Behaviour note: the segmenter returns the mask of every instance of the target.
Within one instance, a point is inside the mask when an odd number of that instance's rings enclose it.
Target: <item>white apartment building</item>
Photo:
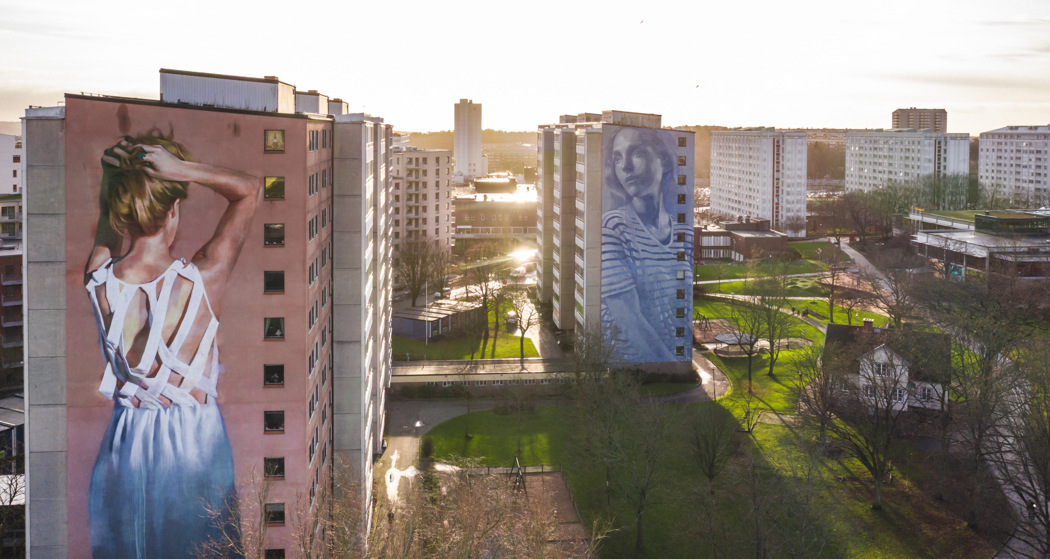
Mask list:
[[[455,161],[455,175],[463,181],[484,176],[488,173],[482,150],[482,105],[467,99],[461,99],[455,106],[454,138],[453,145],[453,157]]]
[[[559,329],[581,332],[598,328],[621,348],[623,360],[644,368],[658,363],[660,370],[678,372],[691,371],[690,329],[692,314],[693,132],[662,129],[660,115],[609,111],[561,117],[559,124],[541,126],[538,133],[538,203],[537,237],[540,247],[539,279],[541,300],[552,302],[554,323]],[[620,314],[625,295],[634,314],[629,319]],[[647,174],[648,180],[635,183],[634,173]],[[659,218],[655,215],[655,205],[663,205]]]
[[[847,191],[870,191],[878,189],[891,182],[906,183],[918,180],[926,176],[943,177],[954,175],[967,175],[969,167],[969,135],[964,133],[942,133],[929,130],[905,129],[860,131],[847,133],[845,185]]]
[[[0,194],[13,194],[22,192],[24,168],[24,152],[21,136],[0,134]]]
[[[452,246],[454,229],[452,221],[452,161],[451,152],[447,150],[424,150],[410,147],[392,149],[391,196],[393,242],[395,249],[402,239],[431,238],[446,246]]]
[[[807,152],[807,133],[779,131],[772,128],[742,128],[733,130],[711,132],[711,211],[715,214],[731,220],[748,216],[770,220],[772,229],[797,237],[805,237]],[[796,228],[790,231],[788,225]]]
[[[1050,125],[1036,126],[1008,126],[980,134],[978,170],[978,179],[983,188],[1010,199],[1017,204],[1028,206],[1042,206],[1050,204]]]

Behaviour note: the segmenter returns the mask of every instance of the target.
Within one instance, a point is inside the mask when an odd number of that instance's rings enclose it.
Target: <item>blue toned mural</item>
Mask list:
[[[604,125],[603,134],[602,258],[601,318],[603,330],[611,336],[622,360],[634,363],[691,361],[693,209],[692,145],[679,147],[676,133],[665,130]]]

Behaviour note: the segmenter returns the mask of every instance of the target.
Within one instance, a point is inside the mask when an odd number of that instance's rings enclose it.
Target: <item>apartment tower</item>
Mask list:
[[[455,113],[453,155],[455,162],[455,173],[457,177],[464,181],[483,176],[488,172],[484,161],[482,149],[482,105],[467,99],[461,99],[455,106]]]
[[[897,129],[907,128],[922,129],[928,129],[934,132],[943,133],[947,133],[947,113],[945,109],[921,109],[912,107],[910,108],[900,108],[893,111],[892,116],[892,128]]]
[[[124,137],[162,136],[181,145],[190,160],[209,165],[219,177],[240,177],[261,191],[241,251],[224,286],[204,285],[200,296],[211,303],[221,288],[221,304],[211,307],[218,322],[209,376],[214,382],[201,408],[218,401],[232,453],[232,475],[243,504],[267,491],[262,505],[268,557],[298,556],[292,532],[296,512],[323,516],[328,509],[318,497],[330,492],[334,467],[349,467],[362,478],[362,514],[370,501],[373,456],[381,451],[385,401],[390,372],[390,294],[388,193],[390,127],[377,118],[345,112],[345,104],[312,91],[303,93],[274,77],[256,78],[162,70],[160,100],[67,94],[64,106],[28,110],[25,117],[27,173],[27,372],[28,438],[27,543],[32,556],[85,557],[127,527],[107,524],[89,505],[100,491],[92,486],[107,445],[102,438],[126,398],[100,394],[108,355],[124,355],[126,340],[115,333],[113,354],[101,351],[96,315],[84,284],[85,264],[96,242],[103,154]],[[203,245],[220,234],[220,221],[230,204],[212,188],[190,182],[170,253],[189,262]],[[139,381],[160,393],[196,377],[159,351],[159,372],[137,367],[145,379],[154,379],[170,366],[184,373],[160,382]],[[169,281],[167,272],[150,283],[114,284],[146,301]],[[146,524],[162,513],[148,502],[130,511],[127,522]],[[174,501],[179,510],[203,514],[200,496],[188,495]],[[126,443],[147,444],[132,432]],[[168,271],[184,269],[177,260]]]
[[[945,177],[955,175],[967,175],[969,167],[969,136],[964,133],[947,134],[930,130],[903,129],[851,132],[847,133],[845,185],[846,191],[869,191],[876,190],[890,183],[909,183],[928,177]]]
[[[1008,126],[980,134],[978,168],[978,178],[984,189],[1019,206],[1030,207],[1040,207],[1050,204],[1050,125],[1035,126]]]

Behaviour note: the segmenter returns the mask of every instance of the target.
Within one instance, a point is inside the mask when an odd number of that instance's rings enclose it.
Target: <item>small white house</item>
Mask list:
[[[944,410],[947,404],[946,384],[951,355],[949,338],[942,334],[913,331],[898,332],[888,328],[874,328],[871,319],[865,319],[864,324],[858,326],[829,323],[825,339],[825,352],[837,347],[855,354],[858,387],[862,398],[887,403],[897,410],[919,409]]]

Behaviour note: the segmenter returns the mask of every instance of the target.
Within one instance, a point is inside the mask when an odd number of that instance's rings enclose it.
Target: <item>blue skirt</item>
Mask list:
[[[96,461],[90,485],[89,506],[92,552],[94,558],[142,558],[195,557],[201,544],[208,541],[222,541],[237,533],[228,528],[237,516],[232,453],[217,403],[198,406],[173,406],[166,408],[132,408],[116,405]]]

